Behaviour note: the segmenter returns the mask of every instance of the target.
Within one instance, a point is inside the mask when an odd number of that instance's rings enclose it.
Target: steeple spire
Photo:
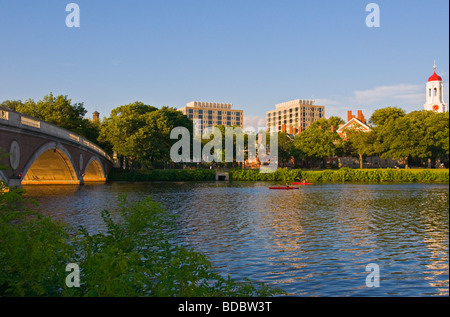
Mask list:
[[[446,111],[447,104],[444,103],[444,95],[443,91],[444,91],[443,81],[441,77],[436,74],[436,60],[434,60],[434,66],[433,64],[434,71],[433,76],[429,77],[428,81],[426,85],[426,101],[424,105],[424,110],[432,111],[441,113]]]

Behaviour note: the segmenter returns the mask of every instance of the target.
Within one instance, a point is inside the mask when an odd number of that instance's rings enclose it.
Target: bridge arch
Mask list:
[[[86,182],[102,182],[106,181],[106,174],[103,165],[97,156],[92,156],[85,166],[85,169],[83,173],[83,180]]]
[[[28,184],[78,184],[82,183],[76,170],[74,162],[68,150],[62,145],[56,142],[48,142],[39,148],[31,157],[25,167],[21,178],[21,182],[23,185]]]
[[[0,180],[5,182],[5,184],[8,184],[9,180],[3,172],[3,171],[0,170]]]

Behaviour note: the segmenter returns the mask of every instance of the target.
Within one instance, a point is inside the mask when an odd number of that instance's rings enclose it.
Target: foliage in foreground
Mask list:
[[[11,190],[7,192],[0,190],[0,262],[2,266],[0,273],[0,296],[271,296],[281,291],[262,284],[256,285],[249,282],[236,282],[229,277],[225,278],[216,272],[207,257],[184,247],[171,243],[174,220],[161,206],[149,197],[139,202],[129,203],[124,196],[119,199],[120,221],[115,221],[113,216],[106,210],[101,213],[107,229],[107,233],[90,234],[83,228],[70,238],[70,228],[30,210],[25,207],[22,190]],[[70,272],[65,271],[67,263],[77,263],[80,268],[80,287],[67,287],[65,281]]]

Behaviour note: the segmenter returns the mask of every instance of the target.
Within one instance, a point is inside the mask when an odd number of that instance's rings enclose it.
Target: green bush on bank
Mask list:
[[[215,181],[215,170],[199,169],[192,169],[180,170],[176,169],[158,170],[141,170],[127,171],[119,169],[112,169],[108,177],[109,180],[132,181]]]
[[[246,282],[237,282],[229,278],[224,278],[215,271],[207,257],[184,247],[173,245],[171,232],[175,223],[173,217],[149,197],[139,202],[129,203],[124,196],[119,199],[120,221],[114,221],[112,215],[106,210],[101,213],[108,232],[91,235],[82,227],[77,235],[69,234],[70,230],[66,225],[54,221],[26,208],[21,190],[5,191],[4,185],[0,182],[0,212],[0,296],[160,296],[270,296],[281,292],[280,290]],[[71,273],[65,271],[67,263],[77,263],[80,268],[80,287],[66,287],[66,278]]]
[[[266,181],[289,182],[301,180],[305,180],[309,182],[326,183],[362,182],[375,183],[449,183],[449,175],[448,170],[413,170],[393,169],[389,168],[383,169],[362,169],[343,168],[336,170],[322,170],[318,171],[280,168],[272,173],[262,173],[258,170],[236,168],[229,171],[231,180],[240,181]],[[160,170],[144,170],[126,171],[118,169],[113,169],[109,174],[108,179],[114,181],[215,181],[215,171],[206,169],[178,170],[174,169]]]
[[[368,182],[369,183],[449,183],[449,174],[448,170],[418,170],[384,169],[365,170],[346,168],[342,168],[337,170],[308,171],[303,171],[299,169],[279,169],[273,173],[260,173],[259,170],[251,170],[235,169],[230,171],[230,179],[237,181],[274,181],[289,182],[301,180],[305,180],[309,182],[322,183]]]

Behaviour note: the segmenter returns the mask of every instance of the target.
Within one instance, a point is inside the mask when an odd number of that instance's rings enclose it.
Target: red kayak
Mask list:
[[[282,189],[286,190],[295,189],[300,189],[297,187],[288,187],[284,186],[286,187],[269,187],[269,189]]]
[[[295,182],[290,183],[293,185],[313,185],[313,183],[309,183]]]

